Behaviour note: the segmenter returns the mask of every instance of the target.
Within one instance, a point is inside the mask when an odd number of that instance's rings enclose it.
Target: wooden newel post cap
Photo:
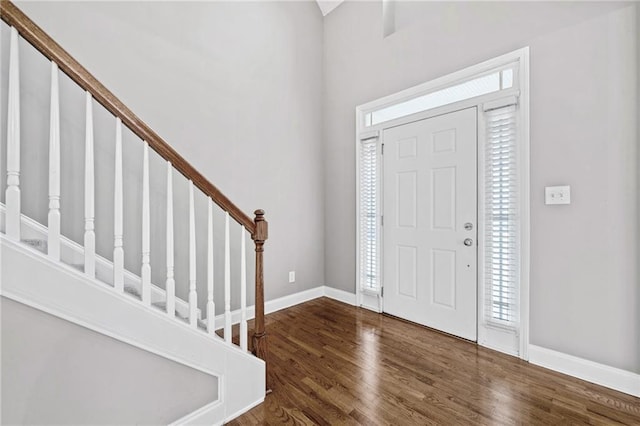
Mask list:
[[[265,220],[264,215],[265,214],[264,210],[259,209],[254,212],[255,213],[255,217],[254,221],[256,226],[255,233],[252,237],[253,241],[258,241],[265,242],[268,238],[268,222]]]

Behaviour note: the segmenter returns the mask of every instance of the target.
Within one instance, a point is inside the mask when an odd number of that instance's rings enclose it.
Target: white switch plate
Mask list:
[[[289,283],[294,283],[295,281],[295,271],[290,271],[289,274]]]
[[[570,186],[554,186],[552,187],[545,187],[545,204],[549,205],[560,204],[571,204],[570,193]]]

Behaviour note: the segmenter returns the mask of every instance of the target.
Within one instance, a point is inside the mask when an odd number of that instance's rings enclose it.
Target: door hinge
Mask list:
[[[381,226],[384,226],[384,217],[385,216],[381,215]]]
[[[385,144],[383,144],[385,143],[381,144],[381,155],[384,155],[384,148]]]
[[[380,297],[384,297],[384,287],[381,287],[380,292]]]

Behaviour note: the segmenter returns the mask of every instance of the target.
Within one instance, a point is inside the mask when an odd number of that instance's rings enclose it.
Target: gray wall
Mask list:
[[[2,332],[2,401],[2,424],[86,424],[167,424],[217,399],[217,378],[134,347],[3,297],[0,301]]]
[[[322,16],[315,2],[18,2],[18,6],[35,21],[234,202],[252,217],[254,209],[263,208],[270,225],[270,238],[265,247],[267,300],[324,284],[324,223],[322,167]],[[21,48],[22,61],[31,65],[23,76],[23,195],[24,213],[46,224],[46,187],[49,66],[25,45]],[[62,196],[63,233],[81,243],[83,232],[83,167],[84,109],[83,93],[64,78],[61,82],[63,191]],[[111,260],[113,225],[113,159],[114,121],[109,114],[94,106],[96,118],[96,225],[98,253]],[[142,142],[125,131],[125,267],[135,273],[140,271],[140,195]],[[151,155],[152,246],[151,257],[153,282],[163,287],[165,268],[165,168],[159,157]],[[176,275],[178,296],[186,299],[188,284],[188,238],[187,181],[176,173],[174,180],[176,235]],[[196,196],[198,232],[198,283],[201,309],[206,301],[206,202],[201,193]],[[216,208],[215,217],[217,283],[223,284],[223,214]],[[238,253],[239,227],[232,226],[232,251]],[[217,313],[223,312],[222,285],[216,285]],[[238,255],[232,257],[233,281],[237,281]],[[8,31],[3,28],[3,57],[7,56]],[[296,283],[288,284],[289,270],[296,270]],[[253,264],[252,243],[248,237],[249,264]],[[238,293],[235,289],[232,308],[237,307]],[[3,71],[2,88],[6,88],[6,75]],[[253,266],[247,274],[252,283]]]
[[[638,68],[636,60],[638,33],[633,5],[607,2],[564,3],[397,2],[395,34],[382,38],[382,6],[376,2],[346,2],[325,18],[324,47],[325,211],[325,273],[327,285],[354,293],[355,271],[355,226],[354,107],[525,46],[531,49],[531,343],[631,371],[640,372],[640,291],[638,287],[638,184],[637,89]],[[573,204],[564,207],[544,206],[544,185],[571,184]]]

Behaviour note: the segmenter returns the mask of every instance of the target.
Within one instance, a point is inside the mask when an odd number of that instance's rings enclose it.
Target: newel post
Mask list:
[[[263,260],[264,244],[268,237],[268,224],[264,217],[264,210],[256,210],[254,222],[255,224],[255,231],[252,237],[255,244],[256,259],[255,276],[255,328],[253,336],[253,344],[255,355],[267,363],[267,379],[268,377],[268,356],[267,335],[265,331],[264,318],[264,279]]]

